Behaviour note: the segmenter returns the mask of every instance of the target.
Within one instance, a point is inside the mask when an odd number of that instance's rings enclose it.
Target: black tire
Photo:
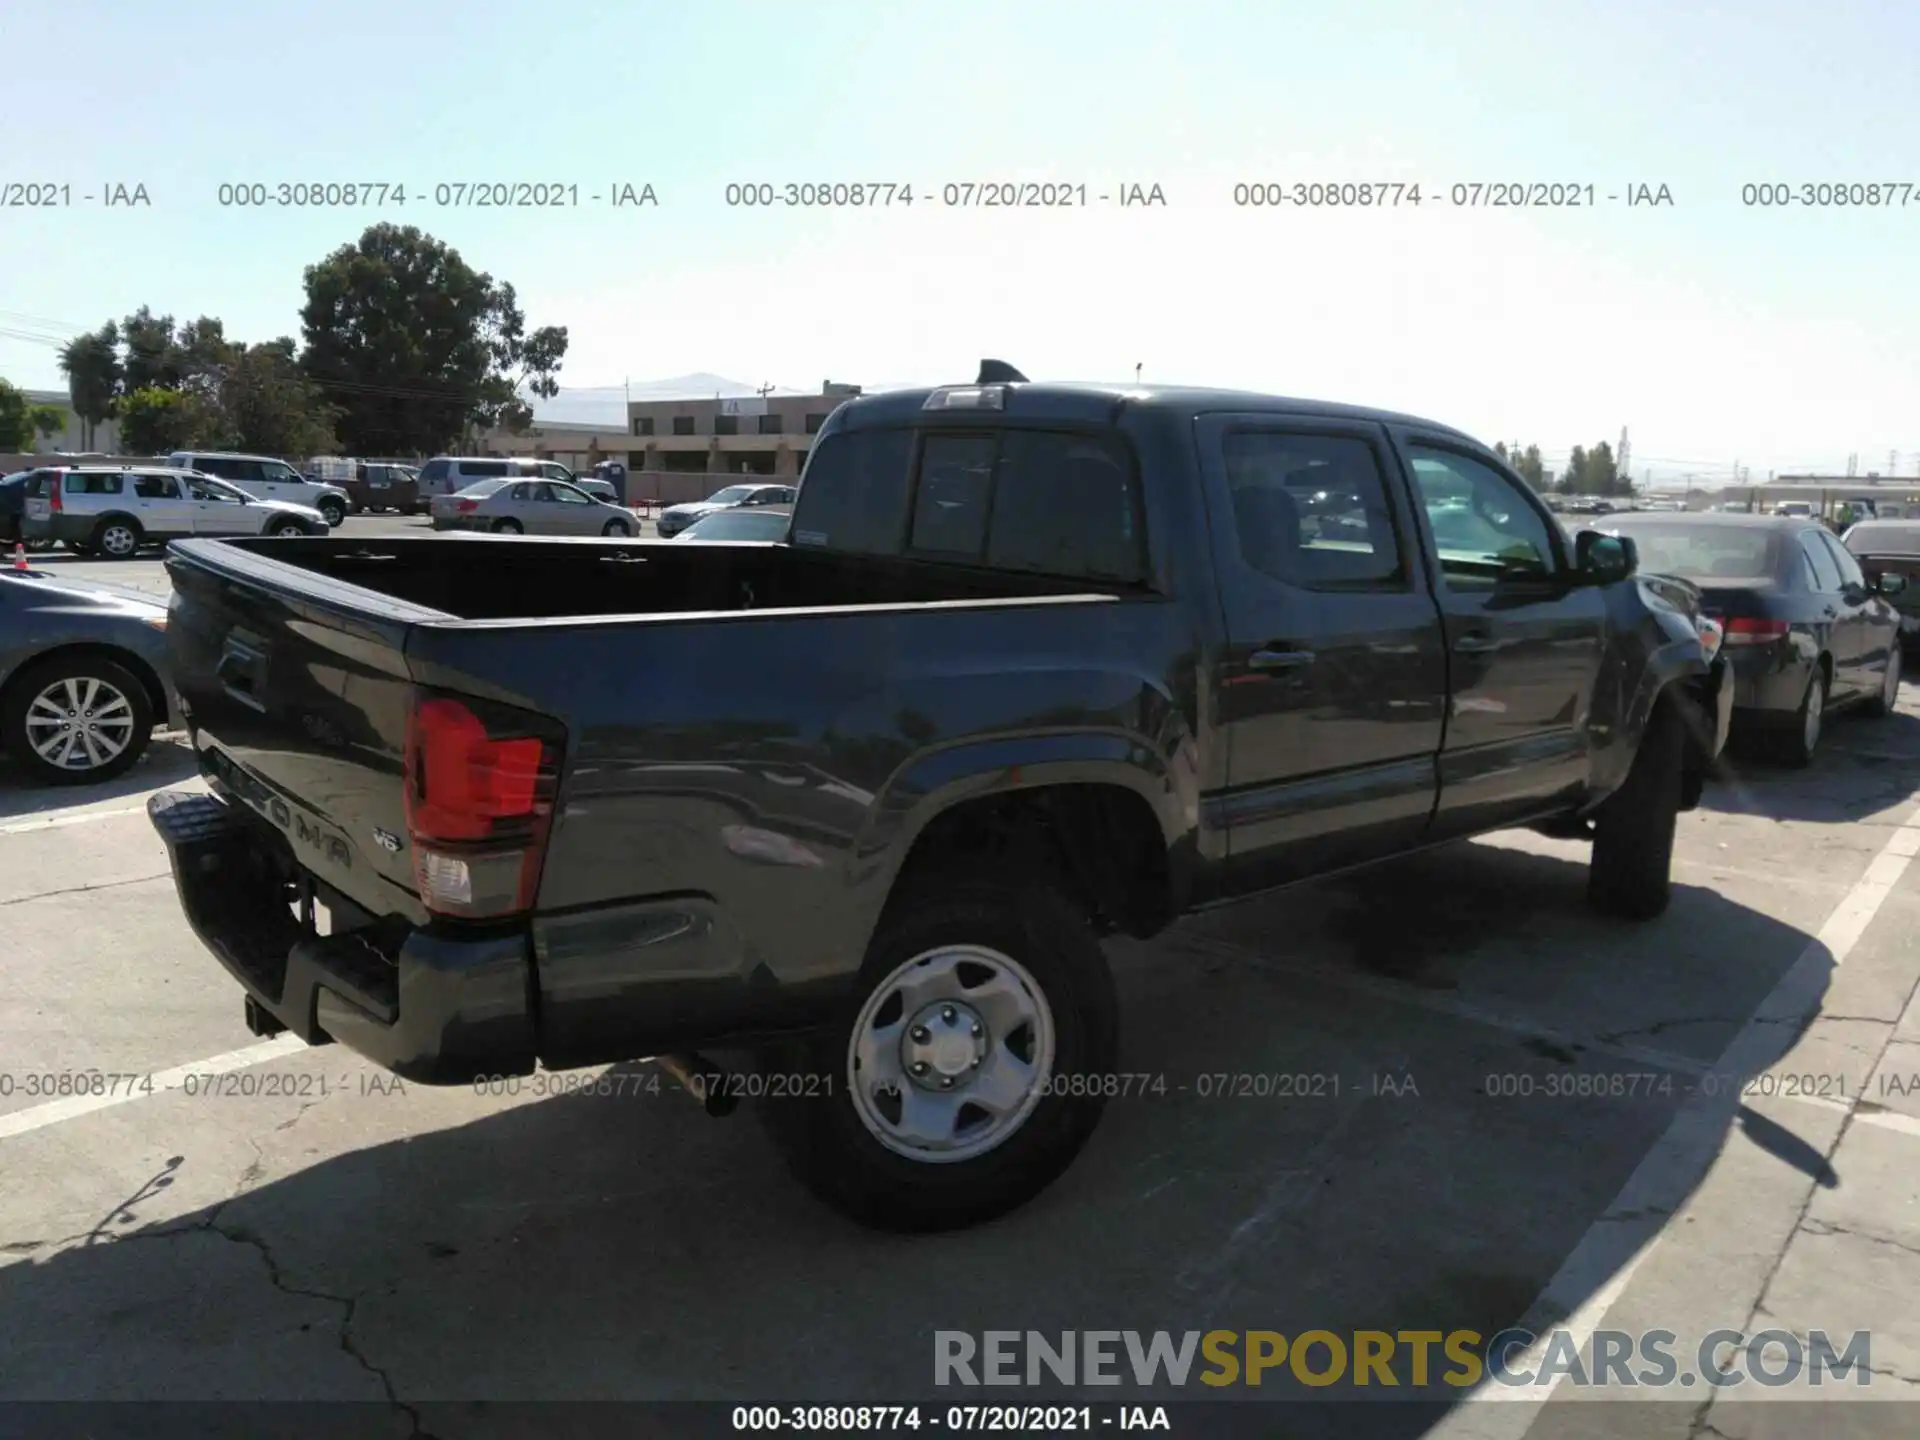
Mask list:
[[[490,528],[494,533],[509,534],[523,534],[523,528],[519,522],[509,519],[502,519],[494,521]]]
[[[603,529],[603,536],[614,537],[631,538],[633,533],[631,525],[618,519],[613,519],[608,521]]]
[[[138,522],[126,515],[111,515],[102,518],[90,536],[88,553],[98,553],[110,559],[123,560],[133,558],[146,540]]]
[[[1118,1004],[1104,955],[1085,916],[1056,892],[990,876],[923,882],[889,908],[869,948],[856,992],[829,1026],[764,1061],[772,1072],[811,1078],[760,1104],[762,1120],[795,1175],[816,1195],[858,1223],[890,1232],[923,1233],[972,1225],[1013,1211],[1047,1187],[1069,1166],[1098,1123],[1105,1101],[1098,1095],[1063,1094],[1065,1078],[1111,1076],[1118,1053]],[[1045,999],[1053,1030],[1052,1081],[1062,1089],[1045,1091],[1019,1124],[983,1154],[942,1163],[914,1159],[882,1144],[860,1115],[849,1089],[852,1034],[866,1000],[897,968],[927,952],[960,945],[986,947],[1023,966]]]
[[[338,500],[327,500],[316,506],[330,528],[337,528],[344,523],[347,513],[345,508]]]
[[[1824,732],[1828,707],[1830,676],[1825,663],[1815,665],[1802,699],[1789,724],[1781,728],[1776,735],[1776,753],[1781,763],[1791,768],[1804,769],[1811,765]]]
[[[273,525],[267,533],[270,538],[285,538],[305,535],[306,531],[304,526],[297,520],[284,520]]]
[[[1674,702],[1664,697],[1656,703],[1626,779],[1596,812],[1588,891],[1590,903],[1601,912],[1632,920],[1649,920],[1663,913],[1670,903],[1672,854],[1683,789],[1686,735],[1682,718]]]
[[[103,782],[124,773],[138,761],[150,742],[154,719],[153,703],[144,684],[125,667],[99,654],[87,653],[71,656],[54,656],[29,666],[11,680],[0,698],[0,744],[20,766],[45,785],[71,785]],[[78,768],[45,758],[36,747],[36,741],[46,742],[55,738],[48,730],[31,723],[47,712],[34,702],[51,689],[58,691],[67,680],[77,682],[77,699],[87,700],[87,682],[96,682],[118,694],[113,700],[96,689],[94,697],[102,728],[94,733],[123,741],[123,748],[103,763]]]
[[[1903,650],[1897,642],[1889,647],[1886,670],[1883,674],[1882,688],[1863,708],[1868,717],[1883,718],[1894,713],[1897,707],[1903,664]]]

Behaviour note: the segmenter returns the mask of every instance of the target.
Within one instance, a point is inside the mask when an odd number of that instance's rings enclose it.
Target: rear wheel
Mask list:
[[[493,532],[507,534],[523,534],[523,528],[519,522],[509,519],[495,520],[491,527]]]
[[[137,523],[126,517],[112,516],[100,521],[90,540],[90,547],[111,559],[128,559],[134,556],[142,541],[141,530]]]
[[[1670,902],[1671,860],[1683,786],[1686,736],[1680,713],[1673,701],[1664,697],[1656,703],[1625,781],[1601,806],[1596,816],[1589,880],[1589,899],[1596,909],[1627,919],[1646,920],[1665,912]]]
[[[630,538],[632,534],[632,527],[627,523],[618,519],[608,520],[602,532],[604,536],[612,537],[616,536]]]
[[[1866,708],[1868,715],[1882,717],[1892,714],[1897,708],[1903,661],[1901,646],[1897,642],[1890,645],[1881,687],[1878,693]]]
[[[1778,747],[1781,761],[1792,768],[1805,768],[1811,764],[1823,734],[1829,687],[1827,670],[1823,664],[1815,666],[1801,703],[1791,721],[1779,736]]]
[[[1068,1167],[1098,1122],[1118,1051],[1117,1007],[1111,976],[1087,918],[1058,893],[1008,879],[985,877],[926,882],[890,908],[869,949],[855,993],[835,1022],[769,1064],[791,1077],[762,1108],[763,1117],[793,1171],[817,1195],[859,1223],[886,1230],[920,1232],[967,1226],[1013,1210],[1040,1192]]]
[[[102,656],[84,654],[68,658],[54,657],[28,668],[10,683],[0,704],[0,735],[9,754],[45,784],[80,784],[107,780],[128,770],[148,747],[154,720],[152,702],[143,683],[123,666]]]

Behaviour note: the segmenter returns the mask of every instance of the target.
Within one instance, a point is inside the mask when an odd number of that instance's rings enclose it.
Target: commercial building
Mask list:
[[[763,395],[631,402],[628,407],[629,470],[736,475],[794,476],[800,472],[813,439],[836,406],[862,393],[860,386],[827,381],[816,395]]]

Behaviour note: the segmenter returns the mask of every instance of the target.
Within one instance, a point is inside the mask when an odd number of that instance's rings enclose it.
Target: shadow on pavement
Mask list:
[[[1722,776],[1703,794],[1702,808],[1720,813],[1758,815],[1777,820],[1840,824],[1856,822],[1911,794],[1920,775],[1920,715],[1900,711],[1880,718],[1857,713],[1834,716],[1811,765],[1804,770],[1789,769],[1770,758],[1754,736],[1735,733],[1722,760]]]
[[[515,1433],[497,1402],[557,1398],[971,1404],[1065,1399],[1075,1391],[934,1388],[935,1330],[1132,1331],[1474,1330],[1485,1338],[1523,1316],[1664,1133],[1681,1099],[1496,1099],[1488,1077],[1603,1064],[1596,1055],[1544,1053],[1523,1036],[1330,984],[1354,975],[1519,994],[1554,986],[1620,992],[1672,968],[1695,969],[1666,1008],[1700,1002],[1735,1029],[1803,954],[1821,994],[1827,969],[1805,935],[1700,888],[1678,887],[1670,915],[1647,927],[1600,924],[1584,911],[1585,865],[1525,851],[1468,845],[1248,907],[1213,937],[1261,936],[1281,959],[1236,964],[1169,942],[1117,952],[1127,1031],[1124,1066],[1186,1087],[1110,1103],[1104,1127],[1065,1178],[1020,1213],[972,1231],[912,1240],[867,1233],[842,1222],[790,1181],[750,1122],[714,1123],[678,1094],[551,1098],[431,1129],[418,1095],[332,1099],[251,1140],[266,1178],[225,1203],[161,1220],[154,1201],[203,1161],[189,1138],[209,1109],[174,1097],[152,1103],[149,1184],[107,1212],[81,1215],[0,1273],[0,1400],[392,1399],[427,1411],[439,1436]],[[1080,1390],[1081,1401],[1312,1401],[1273,1408],[1274,1434],[1410,1437],[1423,1433],[1459,1391],[1436,1382],[1424,1395],[1439,1407],[1336,1403],[1271,1371],[1262,1390],[1200,1386],[1189,1384]],[[1336,1074],[1333,1096],[1283,1101],[1197,1097],[1192,1078],[1210,1072]],[[1747,1120],[1746,1136],[1793,1159],[1797,1137]],[[1417,1095],[1370,1093],[1366,1076],[1411,1075]],[[1736,1114],[1730,1102],[1715,1134],[1726,1144]],[[1712,1156],[1678,1180],[1690,1194]]]
[[[197,777],[197,766],[183,734],[176,732],[156,733],[146,754],[124,775],[103,783],[50,786],[40,785],[18,765],[0,757],[0,823],[26,821],[38,814],[139,797],[157,787],[185,782]]]

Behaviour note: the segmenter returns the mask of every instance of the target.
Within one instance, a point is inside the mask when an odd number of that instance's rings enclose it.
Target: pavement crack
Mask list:
[[[1910,1244],[1884,1236],[1842,1226],[1823,1220],[1809,1218],[1803,1222],[1800,1228],[1815,1236],[1845,1236],[1900,1250],[1912,1255],[1920,1256],[1920,1245]]]
[[[378,1382],[389,1405],[408,1419],[410,1440],[435,1440],[425,1429],[418,1408],[400,1399],[389,1374],[362,1350],[353,1329],[360,1298],[297,1285],[288,1278],[265,1238],[255,1231],[239,1225],[220,1226],[216,1211],[205,1226],[230,1241],[253,1249],[262,1259],[271,1286],[287,1295],[320,1301],[340,1307],[338,1338],[339,1348]]]
[[[13,906],[51,898],[116,888],[170,878],[170,872],[160,872],[154,875],[132,877],[121,880],[69,887],[39,892],[0,901],[0,907]]]
[[[1685,1026],[1741,1024],[1743,1020],[1725,1016],[1687,1016],[1662,1020],[1643,1026],[1637,1026],[1600,1034],[1597,1038],[1601,1043],[1616,1044],[1632,1036],[1657,1036],[1668,1030]]]

